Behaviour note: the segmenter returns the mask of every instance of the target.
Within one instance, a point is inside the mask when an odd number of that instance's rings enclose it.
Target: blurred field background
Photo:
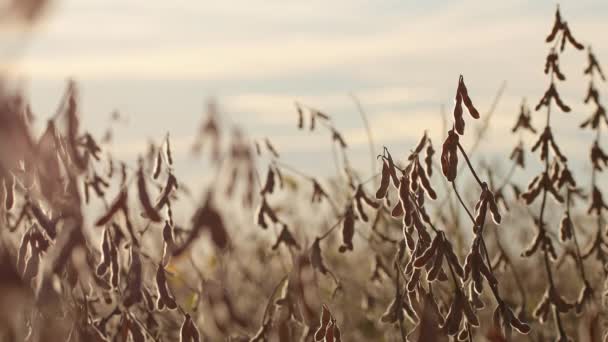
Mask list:
[[[37,138],[47,126],[47,118],[67,118],[72,163],[79,150],[91,148],[75,140],[87,131],[99,141],[103,151],[102,160],[73,171],[68,164],[61,180],[49,185],[75,202],[66,204],[52,196],[40,197],[50,215],[58,219],[62,239],[51,239],[54,254],[45,252],[35,291],[55,291],[63,305],[51,306],[79,317],[90,299],[73,297],[76,280],[90,286],[97,313],[87,312],[85,324],[45,314],[62,337],[71,325],[81,339],[96,329],[127,342],[129,326],[146,326],[148,338],[174,340],[191,314],[204,340],[247,341],[264,328],[267,307],[278,311],[269,340],[287,341],[283,329],[309,340],[323,303],[327,303],[343,329],[345,340],[400,341],[399,330],[378,320],[397,297],[401,271],[390,267],[403,235],[401,218],[390,217],[388,199],[393,207],[397,196],[393,187],[377,214],[379,225],[357,221],[354,253],[339,254],[340,228],[355,194],[340,168],[348,165],[337,157],[331,135],[324,129],[298,130],[296,102],[328,114],[348,144],[347,158],[366,191],[373,195],[378,184],[370,177],[381,169],[382,160],[375,158],[385,145],[401,166],[426,130],[439,156],[446,133],[451,127],[457,78],[462,74],[482,120],[467,119],[467,134],[460,138],[465,147],[481,142],[470,158],[484,180],[488,165],[496,179],[506,178],[523,188],[544,165],[528,150],[538,136],[510,134],[523,99],[532,108],[547,88],[547,76],[542,72],[547,51],[544,39],[554,20],[555,2],[411,1],[240,1],[236,2],[79,0],[27,1],[21,4],[46,4],[34,21],[8,16],[0,26],[0,64],[5,86],[22,90],[33,111],[32,131]],[[488,221],[485,237],[492,255],[512,258],[511,265],[496,269],[505,303],[534,326],[531,335],[515,335],[514,340],[542,341],[557,334],[552,324],[539,325],[530,315],[547,287],[540,258],[518,258],[524,248],[536,235],[537,204],[525,207],[509,188],[501,229]],[[122,226],[96,221],[121,189],[126,192],[130,185],[114,173],[106,192],[85,205],[76,195],[80,190],[62,182],[88,181],[111,160],[126,162],[130,179],[146,179],[153,199],[162,198],[174,173],[181,190],[167,193],[176,215],[170,227],[185,252],[173,255],[163,229],[166,203],[152,210],[164,210],[154,225],[136,203],[130,209],[136,233],[119,237]],[[589,152],[594,136],[578,127],[592,110],[583,103],[589,81],[583,74],[587,53],[566,51],[558,62],[568,81],[559,84],[559,93],[573,111],[556,115],[550,125],[581,187],[588,190],[591,171]],[[433,220],[447,235],[463,264],[475,232],[436,164],[433,182],[439,201],[426,201]],[[560,4],[575,35],[586,46],[591,44],[603,67],[608,57],[605,41],[607,2],[587,0]],[[587,265],[596,293],[579,322],[573,312],[563,315],[569,335],[593,342],[605,329],[604,265],[591,258]],[[224,147],[221,163],[192,155],[192,144],[201,137],[199,128],[207,116],[209,103],[215,103],[222,134],[230,139]],[[159,263],[167,269],[169,287],[178,300],[179,311],[160,311],[143,301],[124,307],[123,289],[148,288],[155,292],[164,283],[153,277]],[[561,293],[574,301],[582,286],[572,242],[557,245],[558,260],[551,264]],[[283,169],[286,187],[276,191],[269,202],[282,221],[263,231],[255,221],[255,211],[270,195],[259,191],[269,166]],[[113,248],[124,247],[112,257],[123,281],[104,288],[113,271],[95,278],[83,261],[98,264],[110,259],[96,248],[105,239],[118,239]],[[584,246],[595,240],[595,217],[584,214],[588,203],[576,202],[572,214]],[[527,167],[510,178],[508,156],[520,137],[525,140]],[[495,342],[507,341],[492,323],[491,309],[477,311],[483,326],[474,335]],[[480,192],[466,168],[458,180],[466,204],[473,208]],[[550,202],[545,216],[551,239],[557,241],[563,206]],[[54,258],[79,228],[86,237],[73,244],[74,256],[55,270]],[[335,275],[310,266],[312,242],[323,234],[322,256]],[[442,316],[456,298],[448,281],[434,284]],[[267,137],[280,153],[280,158],[266,151],[254,157],[247,154],[251,141],[263,142]],[[145,262],[139,288],[126,280],[138,252]],[[285,303],[296,297],[310,311],[301,321],[287,311]],[[18,224],[8,233],[10,258],[26,234]],[[318,180],[330,195],[319,204],[310,202],[311,183]],[[30,188],[17,186],[17,206],[31,211]],[[68,105],[56,112],[64,93],[78,99],[78,118]],[[11,172],[43,178],[45,169],[31,171],[17,162]],[[32,332],[35,320],[13,318],[21,333]],[[290,228],[298,245],[285,242],[277,230]],[[532,123],[541,132],[545,113],[532,111]],[[189,240],[190,234],[203,226],[212,233],[205,238]],[[421,341],[425,330],[412,321],[406,327]],[[369,153],[369,134],[359,110],[364,110],[374,143],[374,153]],[[232,170],[250,171],[255,165],[257,183],[251,173],[230,179]],[[495,301],[487,287],[482,298],[493,310]],[[420,299],[431,283],[423,280],[416,290]],[[201,209],[211,223],[195,224]],[[73,212],[75,224],[61,216],[70,208]],[[44,340],[44,326],[37,333],[27,338]],[[245,140],[234,134],[233,125],[243,129]],[[605,97],[606,83],[597,82],[598,91]],[[81,131],[69,129],[74,120],[80,120]],[[77,88],[65,88],[68,78],[77,81]],[[238,183],[236,195],[224,189]],[[50,160],[66,152],[57,147]],[[440,341],[446,334],[430,329]],[[157,165],[162,178],[151,175]],[[597,232],[606,229],[599,218]],[[7,96],[0,104],[14,104]],[[414,260],[412,247],[406,259]],[[22,120],[20,114],[6,120]],[[157,318],[156,325],[143,320]]]

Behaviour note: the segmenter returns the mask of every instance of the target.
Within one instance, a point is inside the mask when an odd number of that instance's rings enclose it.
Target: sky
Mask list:
[[[474,158],[483,158],[504,160],[519,137],[509,135],[523,97],[533,106],[549,84],[542,71],[547,50],[544,38],[552,27],[556,3],[551,1],[429,1],[293,0],[233,1],[56,0],[42,22],[26,32],[4,27],[0,53],[3,68],[20,81],[31,99],[34,112],[42,119],[54,113],[68,78],[76,79],[81,89],[83,124],[99,137],[108,126],[109,113],[118,109],[129,121],[116,127],[112,150],[121,157],[132,160],[144,152],[148,139],[158,140],[170,131],[178,163],[183,160],[185,177],[196,178],[197,171],[187,152],[201,121],[209,98],[217,99],[223,122],[239,124],[253,139],[270,137],[286,162],[312,174],[323,175],[333,170],[327,133],[297,131],[294,100],[329,113],[349,144],[351,161],[356,168],[369,170],[370,159],[365,128],[349,93],[357,95],[369,119],[377,149],[386,144],[399,158],[405,157],[426,128],[438,147],[443,136],[440,109],[443,104],[450,120],[458,77],[462,73],[473,101],[484,116],[504,80],[507,86],[492,118],[488,138]],[[569,79],[557,87],[574,112],[554,116],[555,134],[566,152],[585,170],[591,135],[576,128],[592,111],[581,103],[588,85],[582,74],[587,54],[568,48],[562,59],[562,70]],[[601,64],[608,59],[608,46],[605,42],[607,1],[578,0],[561,3],[562,14],[577,39],[586,45],[591,44]],[[545,113],[534,113],[533,122],[540,126]],[[599,84],[601,95],[606,94],[606,84]],[[530,147],[532,137],[524,137]],[[468,118],[468,127],[476,125]]]

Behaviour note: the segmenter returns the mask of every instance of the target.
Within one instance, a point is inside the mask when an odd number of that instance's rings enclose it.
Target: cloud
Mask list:
[[[256,30],[252,27],[253,33],[241,32],[222,41],[203,31],[200,41],[195,35],[188,35],[186,40],[180,37],[181,29],[168,36],[181,43],[166,47],[162,44],[145,44],[142,39],[154,40],[159,30],[157,26],[151,25],[151,34],[143,35],[147,24],[155,24],[155,16],[147,23],[140,17],[134,21],[118,20],[118,25],[109,25],[108,30],[99,30],[95,25],[83,23],[80,17],[69,28],[59,24],[57,35],[64,36],[71,30],[82,40],[89,31],[93,35],[86,41],[76,41],[84,44],[82,51],[68,49],[67,55],[58,55],[53,58],[42,55],[29,55],[23,63],[23,70],[39,77],[63,77],[68,73],[85,78],[109,78],[116,77],[190,79],[201,78],[230,79],[262,77],[298,72],[303,73],[334,68],[347,68],[351,70],[375,70],[379,62],[394,58],[405,58],[409,59],[468,50],[472,56],[476,50],[494,42],[509,41],[533,32],[538,25],[528,17],[522,16],[518,21],[491,17],[496,15],[496,8],[481,7],[475,2],[467,2],[458,6],[453,5],[443,6],[435,12],[408,19],[402,23],[362,32],[340,34],[338,29],[329,27],[327,32],[318,32],[314,30],[308,34],[291,31],[286,23],[278,23],[288,28],[287,32],[282,32],[282,26],[277,26],[263,38],[251,39]],[[215,28],[221,38],[222,31],[233,31],[233,20],[244,20],[239,26],[248,28],[257,20],[272,20],[276,15],[270,10],[256,10],[254,5],[245,10],[223,11],[224,24]],[[103,51],[94,48],[90,54],[86,49],[103,37],[111,37],[122,44],[122,48]],[[295,22],[305,21],[309,15],[315,18],[314,11],[304,11],[295,16],[300,6],[285,6],[283,15],[288,18],[293,14]],[[369,25],[374,28],[383,20],[383,15],[371,16]],[[252,11],[252,18],[241,18],[240,13]],[[102,20],[91,14],[94,23],[101,24]],[[469,20],[470,13],[475,13],[479,19]],[[201,31],[201,26],[192,26],[194,32]],[[512,10],[512,6],[501,5]],[[346,32],[352,29],[347,25]]]
[[[354,112],[356,108],[351,95],[345,92],[339,93],[329,93],[314,95],[306,95],[271,93],[244,93],[230,96],[226,96],[221,98],[223,109],[229,114],[246,113],[258,123],[273,125],[295,125],[296,119],[295,102],[299,103],[305,106],[311,106],[317,109],[330,114],[336,113]],[[420,102],[433,100],[436,95],[431,89],[419,87],[379,87],[359,91],[355,94],[366,109],[373,109],[377,107],[393,106],[401,104],[415,104]]]

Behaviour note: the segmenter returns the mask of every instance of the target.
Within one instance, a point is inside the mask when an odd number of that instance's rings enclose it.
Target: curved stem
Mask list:
[[[355,104],[363,122],[367,135],[371,161],[371,175],[375,174],[376,170],[375,155],[375,146],[371,128],[365,112],[362,107],[361,103],[354,93],[350,93],[350,96]]]
[[[483,182],[480,179],[473,167],[471,162],[470,161],[468,156],[461,144],[458,141],[458,147],[466,162],[470,170],[477,182],[480,186],[481,187],[483,186]]]

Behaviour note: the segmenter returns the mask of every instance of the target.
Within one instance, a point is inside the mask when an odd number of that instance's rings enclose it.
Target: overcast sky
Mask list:
[[[37,115],[42,118],[53,113],[69,76],[80,82],[84,124],[99,136],[106,127],[110,111],[117,109],[129,117],[129,124],[118,127],[113,149],[126,158],[133,159],[145,149],[146,141],[170,131],[178,154],[188,166],[187,151],[201,119],[207,97],[217,97],[224,119],[241,125],[254,138],[269,136],[288,162],[316,173],[331,171],[331,155],[325,135],[298,131],[293,101],[300,101],[331,114],[352,148],[351,158],[355,166],[369,170],[365,130],[348,93],[356,93],[368,114],[377,144],[389,146],[398,156],[404,156],[426,127],[438,145],[442,136],[439,109],[443,103],[450,113],[458,78],[462,72],[474,102],[484,115],[503,79],[508,86],[493,118],[489,141],[480,152],[488,157],[506,155],[517,139],[508,135],[523,96],[535,104],[549,83],[542,71],[548,47],[543,42],[553,22],[555,3],[550,1],[425,1],[293,0],[235,1],[65,0],[56,2],[46,19],[28,34],[26,44],[19,44],[14,33],[3,34],[2,62],[24,81]],[[567,48],[561,67],[569,80],[557,86],[574,112],[555,116],[556,133],[567,154],[586,162],[590,133],[581,133],[575,126],[592,111],[581,103],[588,83],[582,76],[587,54]],[[608,59],[606,38],[608,2],[580,0],[562,3],[562,13],[577,40],[593,45],[602,66]],[[532,119],[539,127],[545,114],[537,113]],[[605,83],[600,85],[602,95],[607,96]]]

